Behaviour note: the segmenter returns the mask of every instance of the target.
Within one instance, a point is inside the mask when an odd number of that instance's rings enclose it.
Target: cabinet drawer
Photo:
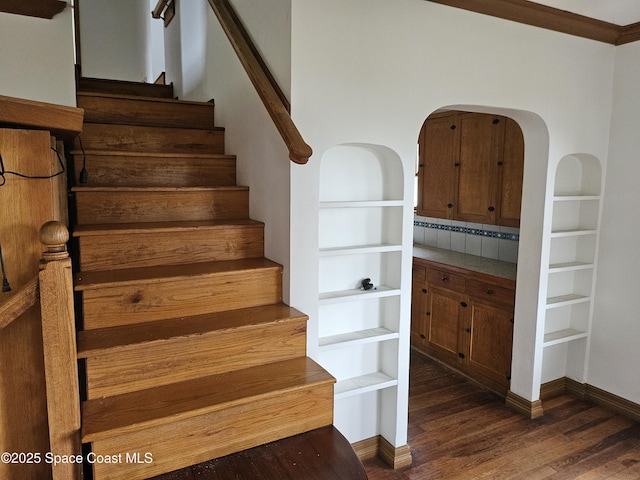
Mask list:
[[[431,286],[438,286],[463,293],[465,292],[465,279],[464,277],[441,270],[429,269],[427,276],[428,284]]]
[[[468,280],[467,287],[467,293],[471,296],[487,300],[487,301],[500,303],[504,304],[513,305],[515,301],[515,291],[511,289],[475,280]]]

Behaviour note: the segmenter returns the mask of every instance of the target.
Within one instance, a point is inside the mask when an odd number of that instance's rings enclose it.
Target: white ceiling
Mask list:
[[[640,0],[530,0],[536,3],[541,4],[593,18],[622,26],[640,22]]]

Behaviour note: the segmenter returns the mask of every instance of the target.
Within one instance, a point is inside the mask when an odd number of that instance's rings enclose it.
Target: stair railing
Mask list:
[[[62,222],[52,221],[44,224],[40,230],[40,241],[46,247],[41,257],[39,279],[47,405],[51,454],[65,456],[65,458],[81,460],[80,413],[79,386],[76,347],[76,335],[72,275],[72,265],[66,247],[70,234]],[[82,479],[82,462],[67,461],[52,465],[53,479]]]
[[[242,23],[228,0],[208,0],[238,57],[265,106],[289,151],[289,158],[295,163],[304,165],[312,154],[312,149],[304,140],[290,116],[289,103],[279,87],[249,36]]]
[[[39,302],[41,314],[45,377],[50,447],[50,452],[40,452],[41,456],[40,460],[51,464],[53,480],[74,480],[82,478],[82,456],[80,434],[80,404],[79,395],[71,261],[65,247],[70,235],[64,224],[53,221],[43,225],[40,231],[40,239],[45,248],[41,258],[39,274],[22,287],[10,298],[0,306],[0,329],[5,328]]]

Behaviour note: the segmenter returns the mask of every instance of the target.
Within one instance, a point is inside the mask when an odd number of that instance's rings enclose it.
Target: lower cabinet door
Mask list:
[[[470,304],[471,310],[469,340],[469,368],[505,387],[509,386],[511,367],[511,357],[513,337],[513,310],[487,304],[471,299]]]
[[[460,341],[460,332],[464,315],[465,304],[463,295],[449,290],[431,287],[429,291],[427,311],[426,313],[428,330],[427,339],[427,350],[435,356],[452,364],[459,364],[466,356],[462,351]]]

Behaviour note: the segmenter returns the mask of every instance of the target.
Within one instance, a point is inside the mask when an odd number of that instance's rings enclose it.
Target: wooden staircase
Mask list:
[[[79,270],[73,281],[81,302],[82,330],[78,332],[78,358],[83,360],[86,382],[86,398],[82,406],[82,439],[99,460],[91,465],[95,480],[146,478],[332,424],[334,378],[306,356],[306,315],[282,303],[282,267],[264,257],[263,224],[249,219],[248,188],[236,185],[235,158],[224,152],[224,130],[214,126],[214,104],[173,100],[171,86],[80,79],[78,89],[78,106],[85,109],[85,127],[73,150],[76,178],[84,168],[88,174],[85,183],[72,186],[75,202],[73,235],[77,242]]]

